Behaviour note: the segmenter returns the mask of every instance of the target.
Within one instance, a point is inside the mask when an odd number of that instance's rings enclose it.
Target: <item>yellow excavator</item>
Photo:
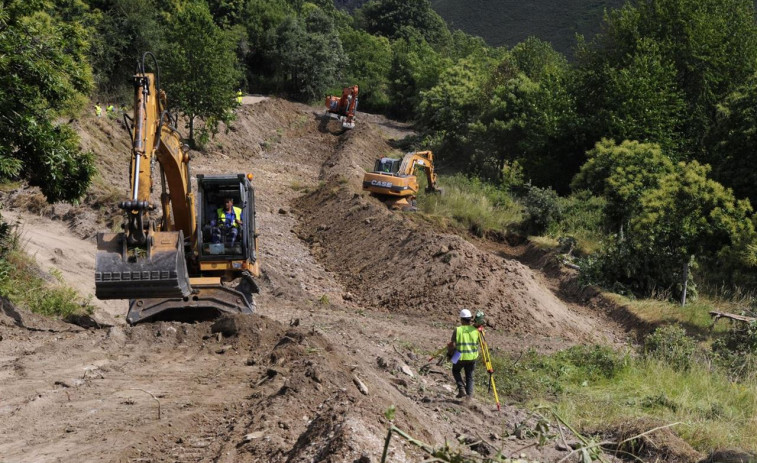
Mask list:
[[[416,174],[418,169],[424,170],[427,178],[426,192],[439,192],[437,181],[437,175],[434,170],[433,155],[431,151],[408,152],[402,159],[383,157],[376,160],[373,172],[366,172],[363,181],[363,189],[370,192],[383,201],[392,209],[415,210],[414,202],[420,187]]]
[[[253,313],[255,309],[253,294],[260,291],[254,277],[259,277],[258,238],[255,220],[255,198],[251,174],[221,175],[196,175],[197,194],[193,193],[189,167],[190,156],[166,108],[165,93],[160,89],[158,64],[153,54],[146,52],[133,79],[135,92],[133,117],[123,116],[132,141],[130,175],[131,197],[119,204],[126,217],[122,233],[98,233],[95,275],[96,296],[100,299],[130,299],[127,323],[160,320],[203,320],[215,318],[223,313]],[[151,200],[156,161],[160,172],[161,196],[161,215],[155,218],[150,214],[158,208]],[[156,73],[145,73],[146,56],[151,56],[155,64]],[[230,219],[224,206],[225,201],[233,202]]]

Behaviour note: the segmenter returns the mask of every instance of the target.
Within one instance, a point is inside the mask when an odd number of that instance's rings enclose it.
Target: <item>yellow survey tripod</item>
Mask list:
[[[501,407],[496,388],[496,386],[493,374],[494,372],[491,360],[490,352],[487,344],[483,327],[483,312],[477,312],[474,323],[479,331],[479,342],[481,351],[482,359],[489,375],[488,391],[493,391],[494,396],[497,406],[498,411],[501,410]]]

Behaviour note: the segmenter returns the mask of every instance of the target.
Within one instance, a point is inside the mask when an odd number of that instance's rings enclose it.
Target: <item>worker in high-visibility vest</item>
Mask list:
[[[242,103],[242,99],[243,95],[241,90],[240,88],[237,92],[236,97],[237,103],[241,105]]]
[[[452,335],[452,339],[448,345],[448,356],[453,364],[452,372],[458,389],[457,398],[463,398],[472,399],[474,390],[474,371],[476,362],[479,356],[479,333],[477,328],[471,324],[472,315],[470,310],[466,309],[462,309],[460,313],[461,325],[456,328]],[[465,382],[463,382],[462,373],[463,369],[465,373]]]
[[[95,109],[96,117],[101,117],[102,113],[102,107],[98,101],[95,105]]]

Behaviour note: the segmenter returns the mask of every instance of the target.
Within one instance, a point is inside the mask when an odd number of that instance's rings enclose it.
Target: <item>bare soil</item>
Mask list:
[[[393,424],[415,438],[440,448],[446,441],[452,449],[481,457],[497,453],[555,462],[569,453],[558,441],[539,446],[538,437],[514,431],[535,424],[536,419],[504,398],[501,412],[483,391],[471,402],[456,400],[449,365],[429,361],[429,354],[446,344],[462,306],[487,313],[487,340],[495,351],[516,353],[530,348],[552,350],[580,343],[625,343],[626,328],[563,287],[560,278],[508,256],[496,244],[437,230],[407,214],[394,212],[361,191],[362,174],[376,158],[393,150],[388,140],[409,134],[412,128],[375,116],[359,113],[355,129],[346,132],[319,109],[273,98],[244,101],[234,125],[214,138],[202,153],[193,151],[192,173],[254,173],[263,271],[257,314],[201,323],[160,322],[131,326],[125,324],[126,303],[95,301],[100,329],[88,329],[24,312],[3,300],[0,315],[0,461],[229,462],[379,462],[388,428]],[[3,195],[3,215],[20,224],[27,249],[45,270],[58,269],[66,282],[85,294],[93,293],[94,233],[120,224],[113,202],[128,191],[128,136],[116,120],[86,118],[77,122],[83,146],[96,154],[100,176],[82,205],[44,205],[35,190],[24,188]],[[388,462],[423,461],[427,455],[397,436],[390,441]],[[391,405],[397,410],[392,423],[384,416]]]

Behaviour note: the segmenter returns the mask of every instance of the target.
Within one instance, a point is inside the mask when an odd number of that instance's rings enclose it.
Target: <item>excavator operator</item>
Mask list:
[[[224,206],[217,209],[217,219],[211,220],[212,234],[212,243],[223,243],[223,235],[222,231],[226,231],[226,239],[230,239],[230,244],[233,248],[242,225],[242,212],[241,208],[234,206],[234,200],[231,196],[224,198]]]

